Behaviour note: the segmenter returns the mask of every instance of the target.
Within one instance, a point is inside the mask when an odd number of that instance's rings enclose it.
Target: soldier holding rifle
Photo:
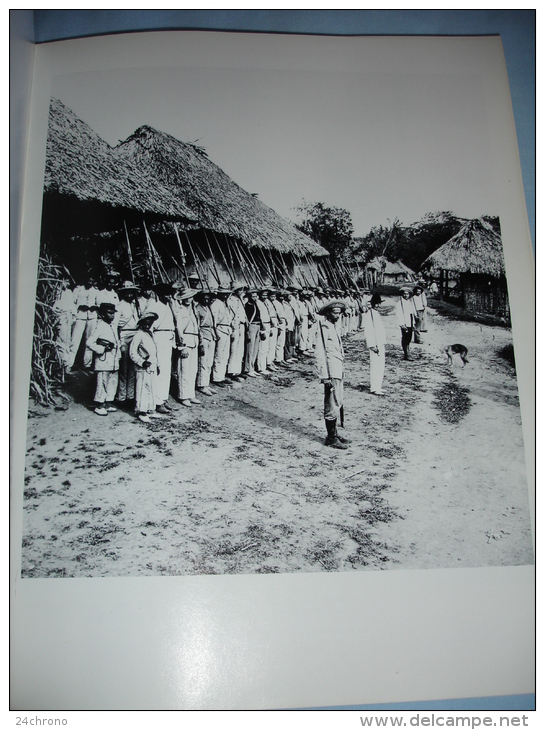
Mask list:
[[[339,419],[342,426],[344,417],[343,402],[344,352],[338,323],[341,316],[346,311],[346,304],[339,300],[333,300],[319,310],[318,314],[322,315],[323,319],[319,321],[315,352],[320,377],[324,387],[324,416],[327,433],[325,445],[338,449],[347,449],[348,439],[339,435],[337,429]]]

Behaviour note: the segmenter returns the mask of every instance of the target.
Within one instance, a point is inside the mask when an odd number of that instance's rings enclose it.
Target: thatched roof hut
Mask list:
[[[133,160],[119,154],[60,101],[53,98],[50,105],[44,186],[43,236],[82,236],[110,232],[123,227],[123,221],[141,220],[143,213],[151,219],[175,219],[187,222],[196,221],[197,217],[177,196],[172,188],[154,179],[145,168],[139,167]]]
[[[475,219],[469,221],[448,241],[424,261],[423,268],[429,268],[433,272],[446,271],[460,273],[482,274],[498,278],[505,275],[505,265],[501,237],[488,222],[482,219]]]
[[[187,263],[194,271],[205,262],[207,271],[222,282],[253,268],[260,268],[260,280],[276,271],[292,275],[296,267],[315,267],[310,259],[328,255],[327,251],[259,200],[242,189],[208,158],[203,149],[146,126],[140,127],[126,140],[112,148],[59,100],[52,99],[50,109],[42,221],[42,243],[51,245],[77,268],[88,268],[91,258],[110,256],[115,264],[127,259],[128,238],[134,242],[137,255],[136,268],[144,274],[154,257],[147,252],[150,232],[170,267],[181,271],[179,256],[186,257],[177,240],[180,232],[194,255]],[[83,250],[88,261],[74,257]],[[239,246],[245,250],[235,255],[232,250]],[[316,279],[316,272],[309,279]]]
[[[454,236],[424,261],[422,268],[429,269],[431,273],[439,277],[440,298],[453,299],[452,287],[454,279],[454,294],[465,309],[478,313],[490,314],[505,319],[509,319],[509,306],[505,273],[505,264],[501,236],[487,220],[481,218],[468,221]]]
[[[196,212],[198,221],[194,227],[203,228],[238,239],[249,248],[253,246],[299,255],[327,255],[327,251],[258,199],[241,188],[216,165],[209,160],[205,152],[197,146],[182,142],[169,135],[144,125],[138,129],[125,141],[116,147],[115,151],[120,158],[136,164],[138,168],[146,168],[161,186],[167,186],[191,210]]]
[[[416,275],[414,271],[404,264],[400,259],[395,262],[386,261],[383,271],[383,279],[384,283],[392,283],[402,281],[412,281],[416,280]]]

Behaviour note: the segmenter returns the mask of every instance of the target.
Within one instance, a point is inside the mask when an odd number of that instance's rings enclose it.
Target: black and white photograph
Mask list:
[[[354,73],[193,67],[128,69],[62,75],[53,79],[49,109],[27,427],[21,574],[23,578],[123,577],[361,571],[529,565],[533,562],[528,492],[501,218],[497,203],[481,81],[478,76]]]
[[[309,708],[523,695],[532,691],[534,486],[532,252],[502,43],[498,37],[344,37],[185,31],[123,34],[36,44],[32,51],[17,272],[11,511],[14,700],[17,706],[56,710]]]

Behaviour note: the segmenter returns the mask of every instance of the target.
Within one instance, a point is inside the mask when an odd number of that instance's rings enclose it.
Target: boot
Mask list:
[[[335,436],[337,440],[343,444],[349,444],[351,443],[351,439],[350,439],[345,436],[340,435],[338,431],[336,429],[335,434]]]
[[[327,435],[325,443],[326,446],[330,446],[334,448],[341,449],[346,449],[349,447],[341,441],[337,436],[337,428],[336,430],[337,423],[336,419],[332,420],[327,420],[326,418],[325,422],[327,431]]]
[[[351,440],[344,436],[340,435],[336,427],[335,431],[335,435],[338,440],[343,444],[347,444],[351,443]],[[340,427],[344,429],[344,406],[340,406]]]

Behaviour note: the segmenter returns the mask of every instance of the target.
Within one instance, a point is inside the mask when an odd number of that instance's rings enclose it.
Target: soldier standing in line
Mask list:
[[[271,323],[270,318],[270,314],[265,302],[268,290],[266,289],[261,289],[258,297],[255,302],[259,310],[261,323],[260,334],[260,338],[258,348],[257,363],[256,372],[260,374],[266,373],[267,369],[267,362],[270,346]]]
[[[182,405],[189,407],[196,405],[200,405],[201,401],[196,398],[195,390],[199,361],[200,335],[197,318],[193,302],[197,289],[181,289],[176,296],[176,304],[174,308],[176,332],[176,346],[178,354],[176,363],[177,379],[177,398]]]
[[[70,281],[66,278],[62,278],[57,298],[53,307],[53,312],[57,316],[56,333],[56,346],[59,358],[68,373],[71,362],[71,336],[76,314],[73,291],[70,288]]]
[[[370,291],[367,289],[363,289],[359,295],[357,299],[359,316],[358,327],[359,331],[364,328],[364,320],[365,314],[369,309],[370,305],[369,301],[369,297]]]
[[[119,297],[115,289],[117,278],[116,273],[111,271],[106,274],[105,279],[104,288],[98,290],[96,299],[97,307],[104,303],[111,303],[117,308],[119,304]]]
[[[315,354],[320,378],[324,388],[324,416],[327,433],[325,444],[336,449],[346,449],[350,440],[338,434],[337,425],[338,419],[343,426],[344,415],[343,400],[344,352],[341,337],[339,330],[340,325],[339,320],[347,307],[342,300],[334,300],[319,310],[319,314],[323,316],[323,320],[319,320]]]
[[[154,389],[155,377],[158,367],[157,347],[151,331],[152,324],[157,320],[157,314],[152,311],[146,311],[138,321],[138,329],[131,341],[129,352],[130,358],[134,362],[136,375],[135,394],[135,412],[140,421],[150,424],[150,418],[163,418],[160,414],[155,412],[156,402]]]
[[[218,338],[215,328],[214,319],[210,307],[213,297],[210,291],[201,291],[196,296],[197,303],[195,310],[199,331],[199,360],[196,386],[199,391],[207,396],[212,396],[218,392],[210,387],[210,381],[216,344]]]
[[[317,312],[319,308],[317,296],[318,292],[318,287],[312,287],[307,298],[309,311],[309,332],[308,336],[309,350],[314,353],[317,333]]]
[[[71,344],[70,359],[68,368],[73,366],[80,347],[83,343],[84,350],[83,357],[83,366],[91,369],[93,356],[91,351],[87,348],[86,344],[96,324],[98,307],[97,302],[98,289],[94,278],[89,276],[84,285],[77,286],[74,290],[73,294],[76,311],[76,318],[71,335]]]
[[[261,310],[258,305],[259,301],[259,290],[254,288],[247,291],[247,300],[245,304],[245,310],[247,321],[246,348],[243,373],[249,377],[257,377],[259,374],[256,369],[260,340],[265,338],[264,330],[262,330],[263,325],[261,319]]]
[[[230,350],[231,336],[233,333],[233,320],[232,313],[227,304],[227,300],[232,293],[231,290],[225,287],[219,287],[215,293],[215,297],[211,303],[210,307],[213,317],[217,338],[212,371],[211,380],[214,386],[222,387],[228,384],[226,380],[227,367],[229,358]]]
[[[302,287],[295,285],[287,287],[290,292],[289,303],[293,310],[295,318],[293,336],[293,355],[290,361],[294,362],[297,360],[297,356],[299,352],[301,341],[301,336],[302,320],[303,314],[301,310],[301,303],[299,297],[299,293]]]
[[[269,330],[268,347],[266,353],[266,366],[268,370],[273,371],[279,370],[274,363],[278,333],[278,315],[273,303],[273,297],[275,293],[273,289],[268,289],[263,291],[263,301],[268,313],[270,323]]]
[[[140,307],[137,298],[138,288],[132,281],[125,281],[118,291],[120,300],[117,315],[117,323],[121,352],[118,387],[116,400],[121,404],[135,399],[135,375],[134,364],[129,355],[130,344],[138,328],[138,321],[141,315]]]
[[[231,338],[229,358],[227,366],[227,375],[232,381],[241,382],[246,378],[242,374],[245,344],[245,340],[247,321],[246,313],[244,303],[244,298],[247,286],[233,281],[231,283],[232,293],[227,300],[227,305],[231,311],[233,332]]]
[[[155,377],[154,390],[156,402],[156,411],[163,414],[167,414],[172,410],[168,402],[171,380],[173,351],[175,347],[175,329],[172,305],[172,299],[175,289],[170,283],[160,283],[153,286],[156,300],[150,299],[147,311],[155,312],[157,316],[151,330],[157,347],[158,367]]]
[[[99,306],[97,323],[87,343],[88,347],[93,354],[93,364],[97,379],[94,399],[95,403],[94,413],[101,416],[107,416],[109,412],[117,411],[113,404],[118,385],[119,364],[121,355],[120,343],[114,322],[116,315],[116,308],[114,303],[105,302]]]
[[[299,293],[299,301],[298,301],[300,316],[300,329],[298,351],[300,355],[306,355],[308,348],[308,323],[309,315],[306,289],[302,289]]]
[[[284,304],[282,297],[283,292],[280,290],[271,295],[273,305],[277,314],[278,322],[278,332],[276,344],[274,361],[277,366],[285,367],[284,356],[286,339],[287,317]]]
[[[286,290],[281,293],[281,298],[286,318],[286,327],[284,353],[284,361],[288,364],[295,362],[295,313],[290,302],[290,292]]]

